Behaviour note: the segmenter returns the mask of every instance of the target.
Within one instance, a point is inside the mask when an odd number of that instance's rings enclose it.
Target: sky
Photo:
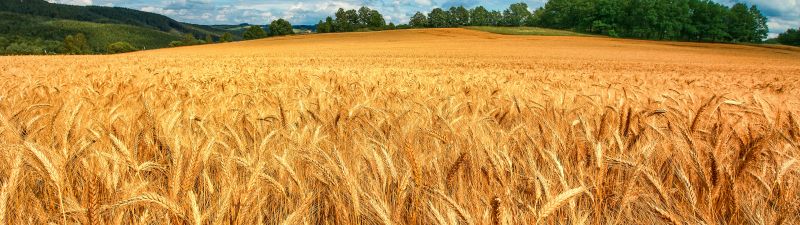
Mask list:
[[[259,24],[266,24],[275,19],[283,18],[296,25],[312,25],[328,16],[332,16],[338,8],[355,9],[364,6],[380,11],[388,22],[399,24],[407,23],[412,15],[418,11],[428,12],[432,9],[437,7],[446,8],[462,5],[471,8],[478,5],[482,5],[491,10],[501,10],[520,0],[490,0],[486,1],[474,0],[338,0],[330,1],[316,0],[294,1],[258,0],[47,0],[51,2],[76,5],[93,5],[125,7],[165,15],[182,22],[208,25],[215,24],[238,24],[242,23]],[[756,4],[769,19],[770,34],[771,38],[790,28],[800,28],[800,0],[714,0],[727,5],[731,5],[735,2],[744,2],[750,4]],[[548,0],[522,0],[533,10],[543,5]]]

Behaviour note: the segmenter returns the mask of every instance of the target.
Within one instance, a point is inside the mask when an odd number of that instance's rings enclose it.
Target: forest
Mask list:
[[[460,6],[447,9],[436,8],[427,13],[417,12],[412,16],[408,25],[414,28],[441,28],[471,26],[509,26],[513,27],[524,26],[563,29],[579,32],[629,38],[660,40],[748,43],[759,43],[765,40],[768,32],[767,19],[756,5],[749,6],[744,3],[737,3],[730,7],[708,0],[550,0],[544,6],[532,11],[526,3],[516,3],[501,11],[493,10],[480,6],[470,9]],[[365,28],[370,29],[394,28],[393,24],[386,26],[380,13],[365,6],[358,10],[348,10],[340,9],[333,17],[329,17],[317,24],[319,32],[350,32]]]

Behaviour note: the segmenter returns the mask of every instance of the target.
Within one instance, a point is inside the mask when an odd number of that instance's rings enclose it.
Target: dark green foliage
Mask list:
[[[258,39],[262,38],[267,37],[267,33],[265,32],[261,26],[256,25],[252,25],[244,32],[243,37],[244,40],[249,40]]]
[[[318,33],[329,33],[334,32],[334,24],[333,19],[329,16],[323,22],[322,20],[317,24],[316,28]]]
[[[90,54],[92,51],[84,34],[80,33],[73,35],[69,35],[65,37],[64,42],[64,53],[71,54]]]
[[[428,27],[439,28],[452,27],[452,25],[449,18],[450,17],[449,13],[440,8],[434,8],[428,15]]]
[[[287,35],[294,34],[294,32],[291,24],[287,21],[283,19],[277,19],[279,20],[272,21],[269,27],[269,36],[282,36]]]
[[[369,14],[367,24],[363,24],[368,28],[375,29],[380,29],[387,25],[386,24],[385,20],[381,14],[377,11],[376,10],[372,10]]]
[[[144,49],[151,49],[167,47],[171,41],[181,40],[181,34],[193,34],[199,38],[207,35],[218,36],[222,35],[223,30],[206,26],[181,23],[161,15],[122,8],[87,6],[77,6],[54,4],[39,0],[0,0],[0,37],[8,40],[8,44],[0,49],[0,54],[51,54],[55,53],[72,54],[105,53],[109,45],[119,41],[123,41]],[[77,50],[73,49],[68,50],[64,43],[68,35],[73,35],[73,40],[78,33],[83,33],[90,50]],[[4,49],[16,43],[10,52]]]
[[[341,8],[335,13],[335,19],[333,23],[333,28],[334,32],[350,32],[354,31],[359,28],[360,19],[356,10],[345,10]]]
[[[206,44],[209,44],[214,43],[214,40],[211,34],[206,34],[205,38],[204,40]]]
[[[139,50],[129,43],[125,42],[114,42],[116,43],[108,44],[106,52],[110,54],[124,53],[129,52],[135,51]]]
[[[470,10],[470,25],[473,26],[491,26],[496,25],[495,22],[497,21],[492,21],[490,12],[485,8],[482,5]]]
[[[751,5],[750,12],[753,17],[755,25],[754,34],[750,41],[753,42],[760,42],[768,37],[769,29],[767,24],[768,20],[761,12],[756,5]]]
[[[531,14],[526,3],[521,2],[519,3],[515,3],[510,5],[509,9],[506,9],[503,13],[503,24],[507,26],[522,26],[531,18]]]
[[[765,39],[768,31],[767,20],[755,6],[749,7],[745,4],[738,3],[729,8],[709,0],[550,0],[541,8],[535,11],[531,19],[525,24],[545,27],[563,29],[570,29],[575,31],[644,39],[695,41],[728,42],[751,42],[758,43]]]
[[[173,41],[169,43],[169,47],[173,47],[188,46],[194,45],[205,44],[206,42],[202,40],[198,40],[194,35],[188,33],[183,35],[179,41]]]
[[[358,23],[354,25],[359,28],[363,28],[380,29],[386,25],[382,15],[376,10],[373,10],[369,8],[364,6],[359,9],[357,17],[358,17]]]
[[[800,46],[800,28],[796,29],[788,29],[786,32],[782,33],[776,38],[777,42],[782,44],[789,45]]]
[[[386,21],[381,13],[376,10],[371,9],[367,7],[362,7],[357,10],[346,10],[340,7],[335,14],[335,18],[327,17],[324,21],[320,21],[316,26],[317,33],[343,32],[364,31],[370,31],[387,29]]]
[[[43,0],[0,0],[0,11],[10,12],[28,15],[44,17],[54,19],[60,19],[109,24],[124,24],[167,32],[193,33],[197,35],[202,35],[206,33],[222,33],[222,31],[206,26],[187,24],[181,23],[165,16],[153,13],[118,7],[86,6],[79,6],[56,4],[49,3]]]
[[[59,41],[55,41],[39,39],[15,38],[10,38],[0,37],[0,54],[17,55],[31,55],[50,54],[54,54],[59,52],[63,52],[63,43]]]
[[[451,7],[448,12],[449,20],[449,24],[456,27],[469,25],[470,19],[470,15],[468,10],[462,6],[458,6],[460,7]]]
[[[418,28],[427,27],[428,25],[428,19],[426,15],[420,12],[416,12],[416,14],[415,15],[411,17],[409,24],[411,27]]]
[[[226,32],[220,37],[220,41],[221,43],[234,41],[232,33]]]

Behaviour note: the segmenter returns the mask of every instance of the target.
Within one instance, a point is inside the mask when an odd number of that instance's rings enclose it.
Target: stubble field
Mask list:
[[[432,29],[365,33],[309,35],[149,51],[109,56],[58,56],[0,57],[0,224],[632,224],[800,224],[800,122],[800,50],[732,45],[641,41],[590,37],[505,36],[459,29]]]

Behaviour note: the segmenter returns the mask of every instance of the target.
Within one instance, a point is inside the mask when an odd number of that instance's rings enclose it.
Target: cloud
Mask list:
[[[768,25],[770,29],[769,37],[775,37],[780,33],[784,32],[790,28],[796,28],[800,27],[800,0],[746,0],[742,1],[738,0],[716,0],[716,1],[730,6],[738,2],[742,2],[751,5],[755,4],[768,19]]]
[[[76,5],[92,5],[94,1],[90,0],[48,0],[48,2],[55,3],[63,4]]]
[[[364,6],[380,11],[388,22],[399,24],[408,22],[411,15],[418,11],[427,12],[436,7],[445,8],[462,5],[469,8],[482,5],[491,10],[501,10],[521,0],[368,0],[335,0],[331,1],[319,0],[293,1],[271,0],[47,0],[56,3],[79,5],[96,5],[125,7],[162,14],[170,17],[179,21],[200,24],[237,24],[241,23],[266,24],[275,19],[284,18],[294,24],[316,24],[316,22],[334,14],[338,8],[355,9]],[[736,2],[744,2],[750,4],[756,4],[769,19],[770,34],[771,38],[790,28],[800,27],[800,0],[713,0],[730,6]],[[530,10],[544,5],[548,0],[522,0],[529,5]]]

